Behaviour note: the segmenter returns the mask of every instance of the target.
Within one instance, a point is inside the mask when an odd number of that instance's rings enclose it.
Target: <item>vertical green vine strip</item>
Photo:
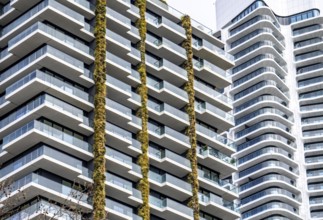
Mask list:
[[[187,61],[185,61],[185,68],[187,72],[188,81],[185,86],[185,90],[188,95],[189,102],[186,108],[189,118],[189,122],[190,124],[187,130],[187,133],[189,136],[191,147],[188,151],[187,154],[188,159],[190,160],[192,172],[189,174],[188,179],[191,184],[192,188],[192,196],[188,204],[193,210],[194,214],[194,220],[199,220],[199,201],[198,197],[199,189],[198,175],[197,158],[197,153],[196,155],[197,147],[196,125],[195,104],[194,77],[193,64],[192,36],[192,32],[191,21],[189,16],[186,15],[182,17],[182,25],[185,30],[186,34],[186,38],[183,43],[183,47],[185,48],[187,56]]]
[[[95,63],[94,72],[95,91],[94,102],[94,142],[93,146],[94,162],[93,181],[94,179],[93,206],[93,220],[99,220],[106,219],[105,204],[105,174],[106,170],[105,165],[105,135],[106,113],[105,109],[106,87],[105,83],[106,81],[106,41],[105,37],[106,33],[106,0],[96,0],[95,19],[95,27],[94,32],[96,45],[94,53],[95,58],[94,65]]]
[[[141,107],[139,111],[142,121],[142,129],[139,134],[139,139],[141,143],[142,154],[139,157],[138,162],[141,168],[142,176],[143,176],[139,183],[139,188],[142,194],[143,203],[138,210],[138,214],[145,220],[150,220],[149,193],[149,182],[148,178],[149,168],[148,145],[149,147],[148,124],[148,110],[147,106],[148,98],[148,92],[146,83],[147,79],[145,60],[145,56],[146,50],[145,46],[146,34],[147,31],[145,15],[146,7],[146,0],[136,0],[135,4],[139,9],[140,13],[140,17],[137,22],[137,26],[139,30],[140,38],[141,38],[139,48],[141,55],[141,61],[139,65],[138,71],[140,75],[141,84],[138,89],[139,94],[141,97]]]

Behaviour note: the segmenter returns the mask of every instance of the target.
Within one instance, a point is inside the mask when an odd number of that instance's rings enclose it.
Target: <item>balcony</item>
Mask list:
[[[284,201],[291,203],[296,207],[300,205],[299,198],[301,197],[299,197],[293,193],[287,190],[275,187],[276,188],[271,188],[263,190],[242,199],[241,200],[241,206],[240,206],[242,210],[246,210],[258,205],[260,200],[262,204],[263,203],[280,198]],[[285,199],[287,198],[288,200]]]
[[[186,60],[186,52],[184,48],[177,44],[171,41],[166,38],[158,38],[148,33],[147,32],[146,44],[147,42],[146,46],[149,50],[151,52],[155,54],[158,54],[159,56],[168,60],[173,60],[171,61],[178,65],[182,63]]]
[[[108,213],[109,218],[111,219],[130,220],[128,219],[137,220],[142,220],[142,218],[137,215],[133,213],[133,208],[129,206],[122,204],[111,199],[107,199],[107,197],[105,201],[106,205],[106,210]]]
[[[302,122],[302,128],[305,130],[311,129],[315,129],[322,128],[323,126],[323,117],[321,116],[317,116],[319,117],[303,118],[301,122]]]
[[[315,77],[306,80],[298,81],[298,89],[299,93],[303,93],[308,92],[314,90],[320,89],[320,85],[323,81],[323,77]]]
[[[21,57],[25,56],[27,54],[42,45],[46,44],[56,48],[62,52],[66,53],[76,59],[84,61],[87,64],[91,64],[94,59],[93,54],[93,50],[83,42],[72,37],[66,32],[56,29],[51,26],[45,24],[41,22],[37,22],[17,35],[8,42],[8,51]]]
[[[90,204],[89,198],[87,194],[72,188],[61,183],[50,179],[35,173],[31,173],[14,182],[9,186],[11,190],[10,195],[2,195],[2,201],[6,200],[6,202],[14,202],[17,206],[24,202],[41,195],[47,195],[48,199],[68,206],[73,205],[83,212],[89,212],[92,210],[92,206]],[[24,199],[21,199],[21,192],[24,192]]]
[[[282,188],[288,190],[293,193],[296,194],[300,193],[299,189],[296,188],[296,181],[285,176],[278,174],[267,174],[265,175],[260,177],[256,179],[254,179],[248,182],[241,185],[240,186],[239,191],[240,189],[240,195],[242,198],[253,194],[261,190],[263,190],[269,188],[273,186]]]
[[[273,144],[277,147],[281,148],[289,152],[294,152],[296,149],[296,143],[278,134],[262,134],[264,135],[260,135],[253,139],[247,141],[238,145],[237,144],[237,149],[241,157],[257,150],[267,146]]]
[[[42,116],[55,121],[60,124],[66,126],[75,130],[79,130],[79,126],[83,121],[83,111],[77,108],[50,95],[45,94],[37,97],[30,101],[24,105],[13,111],[5,117],[0,120],[0,138],[2,138],[23,125],[28,122],[32,120],[36,119]]]
[[[160,36],[164,36],[165,38],[169,39],[173,42],[178,44],[182,42],[182,41],[186,39],[185,35],[185,31],[183,27],[180,25],[170,20],[165,17],[157,17],[149,13],[146,13],[146,15],[147,27],[152,30],[153,30],[153,32]]]
[[[122,127],[128,127],[128,123],[131,122],[132,116],[132,110],[129,108],[110,99],[106,98],[106,106],[107,120],[112,123],[117,124]]]
[[[234,185],[228,180],[222,180],[217,177],[215,177],[204,171],[199,169],[198,172],[198,178],[200,187],[202,187],[213,193],[220,196],[227,200],[231,201],[238,198],[238,187]]]
[[[211,43],[204,39],[201,40],[193,39],[192,45],[193,47],[193,51],[195,55],[203,59],[210,59],[210,62],[224,69],[228,69],[234,66],[234,57],[230,54],[229,54],[215,45]]]
[[[235,143],[231,140],[219,134],[214,131],[202,126],[198,124],[196,124],[196,132],[198,140],[200,140],[204,143],[224,153],[229,155],[235,152],[236,152],[236,147]]]
[[[132,97],[131,86],[128,84],[109,75],[107,75],[106,78],[106,82],[107,88],[109,91],[107,95],[109,99],[116,99],[117,96],[119,98],[117,99],[119,103],[124,105],[127,106],[129,105],[128,99]]]
[[[317,142],[319,143],[310,143],[304,144],[305,155],[306,154],[308,156],[314,155],[314,156],[321,152],[323,150],[323,146],[322,142]]]
[[[89,81],[89,78],[84,75],[84,63],[52,47],[47,45],[39,49],[28,56],[22,59],[17,63],[8,69],[2,72],[0,76],[0,85],[2,89],[3,89],[14,83],[23,77],[36,69],[41,67],[45,67],[53,71],[62,72],[66,73],[64,76],[72,80],[81,84],[92,85],[92,82]]]
[[[299,217],[298,211],[299,210],[294,207],[288,204],[281,202],[271,202],[266,204],[265,204],[253,209],[246,212],[242,213],[242,219],[247,219],[258,218],[260,219],[275,214],[279,214],[287,217],[291,219],[299,220],[303,219]]]
[[[161,199],[150,195],[149,200],[150,205],[151,209],[151,213],[157,216],[164,217],[162,218],[169,219],[189,220],[193,218],[193,210],[186,206],[168,198]]]
[[[321,61],[321,57],[323,53],[323,51],[317,50],[315,51],[313,51],[306,53],[298,55],[295,55],[295,57],[296,67],[305,66],[309,65],[310,64],[316,63]]]
[[[5,26],[3,28],[1,32],[1,40],[2,44],[0,46],[2,46],[10,39],[18,33],[22,31],[22,29],[38,21],[46,20],[51,21],[58,26],[68,30],[73,34],[82,36],[80,29],[84,28],[84,17],[80,14],[69,8],[61,4],[54,0],[44,0],[34,7],[29,10],[19,17],[12,22]],[[21,10],[23,11],[26,6],[23,6]],[[13,4],[10,4],[14,7],[17,7]],[[18,2],[24,2],[22,1],[15,1]]]
[[[12,214],[11,216],[4,219],[5,220],[13,220],[20,219],[22,220],[33,219],[33,217],[38,218],[47,218],[45,217],[51,218],[52,216],[56,216],[63,219],[68,220],[81,220],[82,216],[63,208],[59,206],[44,200],[39,200],[39,201],[29,206],[25,206],[16,213]],[[73,216],[73,218],[70,217]]]
[[[231,80],[229,75],[228,75],[226,71],[211,63],[206,60],[201,60],[203,59],[197,60],[193,59],[193,64],[195,72],[196,75],[200,78],[208,82],[214,82],[216,87],[219,88],[224,88],[230,85],[231,84]]]
[[[159,78],[168,82],[170,82],[176,86],[180,87],[180,86],[187,81],[187,74],[186,70],[177,65],[174,64],[165,59],[158,59],[146,54],[146,57],[147,71],[152,74]]]
[[[234,220],[240,217],[238,206],[232,202],[225,200],[218,196],[214,194],[210,193],[206,195],[206,194],[199,193],[199,197],[200,207],[201,210],[211,214],[214,216],[228,220]]]
[[[201,99],[205,100],[207,102],[216,106],[217,106],[224,111],[228,111],[232,110],[232,104],[233,102],[231,98],[208,86],[200,82],[195,80],[194,83],[194,87],[196,96]]]
[[[297,79],[300,80],[306,79],[312,77],[317,77],[321,76],[320,72],[323,68],[323,63],[317,63],[307,66],[298,68],[296,74],[297,72]]]
[[[169,197],[174,198],[179,201],[184,201],[188,199],[192,196],[192,192],[191,184],[183,180],[171,175],[166,173],[162,174],[156,173],[151,170],[149,172],[149,180],[151,189],[158,191]]]
[[[206,102],[202,102],[202,103],[195,102],[195,110],[197,114],[196,115],[198,119],[205,122],[205,123],[209,123],[215,125],[216,125],[216,127],[222,131],[226,131],[234,126],[234,116],[231,114],[226,112],[221,109]]]
[[[107,52],[106,55],[107,68],[108,76],[112,75],[114,77],[120,79],[122,79],[122,77],[129,77],[127,76],[131,75],[131,63],[109,52]]]
[[[55,173],[60,173],[61,176],[72,181],[79,175],[82,173],[82,161],[66,154],[49,147],[45,145],[41,145],[35,149],[16,160],[11,162],[0,169],[0,180],[13,179],[21,178],[23,176],[38,169],[40,167],[45,170]]]
[[[188,125],[189,127],[189,119],[187,113],[165,103],[160,104],[150,100],[148,100],[148,107],[150,115],[153,119],[159,121],[168,126],[175,129],[176,130],[184,130]]]
[[[189,160],[184,157],[166,149],[158,149],[151,147],[149,147],[149,151],[150,163],[151,164],[176,176],[183,177],[188,174],[191,170],[191,165]]]
[[[251,179],[257,178],[269,172],[273,172],[292,178],[296,179],[297,178],[299,173],[297,168],[294,168],[283,162],[271,159],[257,164],[243,170],[239,171],[238,176],[239,179],[237,181],[244,181],[248,180],[245,178],[253,178]]]
[[[311,91],[311,92],[299,94],[300,104],[300,105],[315,104],[319,102],[323,101],[323,90],[321,89],[322,90]]]
[[[281,123],[276,121],[272,121],[268,120],[269,121],[262,121],[244,129],[236,132],[235,134],[235,138],[241,140],[242,138],[246,138],[250,139],[251,138],[255,138],[260,135],[266,133],[270,132],[274,132],[286,137],[286,138],[291,139],[295,139],[293,138],[295,137],[290,134],[290,128]]]
[[[108,7],[106,8],[107,26],[109,29],[121,35],[122,35],[127,32],[131,29],[131,20],[127,17],[112,9]]]
[[[304,143],[315,142],[319,142],[323,141],[322,136],[323,138],[323,129],[319,129],[317,130],[313,130],[303,131],[303,137]]]
[[[87,111],[92,110],[92,97],[85,91],[73,86],[68,83],[57,78],[49,74],[44,72],[37,69],[24,77],[18,80],[6,88],[6,92],[5,98],[9,101],[18,104],[20,104],[42,92],[46,91],[46,93],[53,95],[56,97],[66,101],[71,104]]]
[[[199,164],[201,164],[207,167],[212,167],[215,163],[217,167],[217,171],[220,172],[221,176],[225,177],[236,171],[237,171],[235,160],[235,159],[228,156],[213,148],[209,146],[198,146],[197,153],[198,158],[199,160]]]
[[[33,146],[41,142],[57,148],[67,153],[75,156],[84,160],[89,160],[93,157],[92,153],[91,146],[87,141],[82,140],[62,131],[43,123],[39,121],[34,120],[26,124],[20,128],[16,130],[2,139],[3,141],[0,147],[2,160],[7,160],[15,156]]]
[[[147,86],[151,95],[157,98],[166,103],[168,103],[177,108],[181,108],[188,103],[188,99],[187,94],[184,90],[177,87],[171,84],[166,81],[157,81],[152,78],[148,77],[147,78]]]
[[[293,157],[291,153],[281,148],[275,147],[266,147],[255,151],[245,156],[239,158],[238,161],[238,165],[240,169],[244,169],[248,166],[252,166],[262,161],[264,161],[270,159],[277,159],[293,166],[297,166],[295,162],[293,161]]]

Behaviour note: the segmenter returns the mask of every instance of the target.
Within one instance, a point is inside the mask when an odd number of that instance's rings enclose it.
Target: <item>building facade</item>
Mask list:
[[[233,83],[230,92],[233,97],[234,115],[236,124],[230,133],[237,146],[236,154],[238,171],[234,176],[234,182],[239,185],[240,210],[242,219],[294,219],[323,219],[323,163],[323,107],[322,30],[322,16],[323,2],[314,0],[294,0],[278,1],[274,0],[254,1],[218,0],[216,5],[217,19],[217,28],[223,28],[221,37],[226,43],[227,51],[234,56],[236,65],[231,71]]]
[[[92,180],[93,162],[92,146],[93,142],[93,99],[94,91],[93,70],[95,41],[93,33],[95,1],[75,0],[0,0],[0,151],[0,183],[5,184],[0,193],[0,219],[36,219],[41,216],[48,216],[57,219],[86,219],[91,217],[92,207],[91,197],[87,193]],[[189,122],[185,107],[189,101],[184,86],[188,79],[186,71],[182,65],[187,59],[186,52],[181,44],[186,39],[185,32],[180,22],[182,14],[158,0],[148,0],[146,13],[147,27],[146,52],[149,122],[150,195],[149,199],[151,219],[193,219],[193,211],[186,204],[192,193],[191,185],[187,181],[187,176],[191,171],[190,161],[185,156],[190,147],[189,138],[185,132]],[[141,128],[141,121],[136,113],[141,104],[137,89],[140,84],[140,78],[137,69],[141,55],[137,48],[140,37],[135,24],[139,17],[139,9],[129,0],[108,0],[107,5],[107,29],[106,33],[107,49],[106,61],[107,65],[106,130],[106,208],[109,220],[139,220],[137,209],[142,203],[141,194],[137,187],[142,175],[136,160],[141,153],[140,143],[136,138]],[[194,86],[195,94],[196,130],[198,142],[198,159],[199,203],[201,219],[213,220],[218,219],[233,220],[241,217],[233,200],[238,199],[237,189],[232,183],[231,174],[237,170],[235,160],[230,156],[237,151],[234,144],[227,136],[227,130],[234,126],[231,100],[221,92],[232,83],[226,71],[234,66],[233,57],[223,51],[224,43],[212,35],[210,30],[192,19],[195,82]]]

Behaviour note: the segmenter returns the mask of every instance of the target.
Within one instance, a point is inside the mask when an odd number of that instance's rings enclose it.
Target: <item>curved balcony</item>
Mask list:
[[[302,117],[308,117],[321,115],[321,113],[323,109],[323,104],[311,104],[313,105],[300,106],[300,110]]]
[[[297,68],[297,76],[296,76],[298,80],[301,80],[314,77],[318,77],[321,76],[321,72],[323,68],[323,63],[316,63],[303,67]]]
[[[281,99],[285,100],[287,103],[289,100],[289,93],[282,90],[275,81],[271,80],[264,80],[234,95],[235,105],[239,105],[240,103],[248,101],[262,94],[267,95],[268,93],[280,98]]]
[[[319,129],[317,130],[313,130],[303,131],[303,137],[304,143],[315,142],[319,142],[323,141],[323,129]]]
[[[295,56],[296,67],[305,66],[315,63],[320,62],[322,58],[323,51],[319,50],[315,50],[317,51],[313,51],[302,54],[296,55]]]
[[[323,183],[312,183],[308,184],[308,190],[310,195],[315,196],[322,195],[323,193]]]
[[[308,39],[301,41],[295,42],[294,45],[294,53],[298,53],[296,54],[312,51],[318,46],[319,50],[322,46],[322,38],[320,37],[316,37]]]
[[[238,176],[239,180],[236,181],[243,181],[244,178],[249,177],[256,178],[263,175],[268,172],[275,172],[291,178],[297,178],[298,173],[298,169],[296,167],[296,169],[283,162],[271,159],[257,164],[248,168],[239,171]]]
[[[270,120],[274,120],[278,121],[282,123],[287,123],[291,125],[291,122],[289,118],[286,114],[286,113],[277,109],[268,107],[266,107],[257,110],[242,117],[236,119],[235,121],[236,127],[243,124],[244,125],[249,124],[246,122],[252,122],[253,124],[263,120],[265,119]]]
[[[248,138],[255,138],[255,137],[260,135],[260,133],[267,132],[271,129],[277,132],[279,132],[283,135],[287,136],[291,139],[293,139],[293,137],[290,133],[290,128],[279,122],[273,121],[262,121],[260,122],[255,124],[249,127],[235,133],[235,138],[238,139],[239,139],[248,135]],[[260,130],[266,127],[266,131],[262,131]],[[259,130],[258,132],[255,131]]]
[[[254,55],[256,53],[250,53],[264,46],[269,46],[275,49],[277,53],[281,56],[282,56],[282,51],[277,47],[276,46],[272,41],[265,40],[263,41],[259,41],[252,45],[234,54],[234,58],[235,60],[239,60],[243,57],[246,57],[246,55],[252,54]]]
[[[298,200],[298,196],[291,192],[287,190],[275,187],[271,188],[269,188],[258,192],[247,197],[241,199],[240,203],[241,209],[245,210],[247,207],[254,206],[259,204],[259,200],[261,203],[265,203],[278,198],[285,202],[291,203],[295,206],[299,206],[300,204]],[[288,197],[287,198],[287,199],[284,198]]]
[[[322,205],[323,203],[323,197],[310,197],[309,202],[310,206],[318,205]]]
[[[321,152],[323,151],[323,142],[319,142],[315,143],[310,143],[304,144],[304,147],[305,153],[307,156],[316,155]]]
[[[305,161],[307,169],[317,169],[322,167],[323,163],[323,156],[321,155],[317,155],[313,156],[309,156],[305,158]]]
[[[312,103],[317,104],[315,103],[323,101],[323,90],[321,89],[322,90],[318,90],[306,93],[303,93],[299,95],[300,103],[301,105],[312,104]]]
[[[287,189],[293,193],[299,193],[299,191],[296,187],[296,181],[285,176],[278,174],[267,174],[265,175],[260,177],[256,179],[250,181],[244,184],[240,185],[240,195],[242,198],[247,196],[250,195],[254,194],[254,193],[272,186],[275,186],[281,188]]]
[[[239,115],[245,115],[254,111],[258,109],[258,108],[265,107],[269,105],[274,108],[279,109],[285,112],[289,115],[290,115],[294,114],[287,108],[288,104],[287,102],[280,98],[276,96],[270,95],[261,95],[259,96],[254,98],[235,107],[235,117],[239,117]]]
[[[280,29],[279,25],[271,16],[267,15],[258,15],[252,18],[240,25],[234,28],[229,31],[230,32],[230,36],[236,35],[238,33],[244,30],[253,25],[259,21],[268,21],[272,23],[276,26],[277,29]]]
[[[322,32],[322,26],[319,24],[313,24],[311,25],[295,29],[292,32],[294,42],[306,40],[310,38],[317,37],[323,36],[322,35],[321,30]]]
[[[268,146],[255,151],[249,154],[238,159],[238,166],[242,168],[239,169],[244,169],[244,167],[248,166],[248,167],[256,164],[262,161],[270,159],[278,159],[284,162],[293,166],[296,164],[293,160],[293,158],[292,154],[285,150],[274,146]]]
[[[242,219],[248,219],[257,218],[261,219],[265,217],[269,216],[273,214],[280,214],[288,218],[294,219],[297,220],[301,220],[301,219],[298,214],[298,209],[288,204],[281,202],[272,202],[265,204],[253,209],[246,212],[242,213]]]
[[[320,88],[320,85],[323,81],[323,77],[321,76],[317,77],[316,77],[300,81],[298,81],[298,92],[301,93],[310,92],[308,91],[316,90]]]
[[[319,117],[303,118],[302,119],[302,128],[306,130],[311,129],[315,129],[322,128],[323,126],[323,116],[317,116]]]
[[[294,152],[296,149],[296,143],[278,134],[262,134],[264,135],[260,135],[253,139],[247,141],[241,144],[237,145],[237,148],[239,156],[243,156],[254,151],[262,148],[266,146],[276,144],[274,145],[278,147],[284,149],[289,152]]]
[[[274,31],[270,28],[260,28],[258,29],[245,35],[239,39],[232,42],[229,38],[228,42],[230,43],[230,47],[229,52],[233,54],[234,54],[252,45],[258,41],[265,40],[267,40],[275,43],[277,48],[281,51],[284,50],[285,46],[282,35],[277,35],[275,31]]]

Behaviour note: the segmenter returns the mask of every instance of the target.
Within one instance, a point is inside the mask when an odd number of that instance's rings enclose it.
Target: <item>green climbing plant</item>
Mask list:
[[[139,207],[138,214],[145,220],[150,220],[149,193],[150,190],[148,177],[149,171],[149,164],[148,149],[149,145],[148,124],[148,110],[147,106],[148,100],[147,78],[145,60],[145,56],[146,50],[145,46],[146,34],[147,31],[145,15],[146,9],[146,0],[136,0],[135,4],[139,9],[140,17],[137,21],[136,24],[139,30],[140,37],[139,48],[141,56],[141,61],[138,67],[138,71],[140,75],[141,84],[138,88],[138,92],[141,98],[141,106],[137,114],[141,117],[142,123],[142,130],[138,134],[139,141],[141,142],[141,147],[142,153],[138,159],[138,163],[141,168],[142,178],[139,183],[139,190],[141,191],[142,195],[143,204]]]
[[[93,179],[94,183],[93,200],[93,220],[99,220],[106,219],[105,202],[105,174],[106,170],[105,159],[105,135],[106,113],[105,109],[106,87],[105,82],[106,84],[106,38],[105,40],[106,32],[106,0],[96,0],[95,17],[95,24],[94,35],[96,44],[94,54],[95,58],[94,65],[94,80],[95,84],[94,107],[94,141],[93,146],[94,162]]]
[[[181,18],[183,28],[185,29],[186,37],[182,45],[186,49],[187,61],[185,61],[184,65],[187,72],[188,81],[185,86],[185,91],[187,92],[189,101],[186,107],[186,110],[189,117],[189,125],[186,132],[189,137],[191,147],[187,153],[187,157],[190,161],[192,172],[188,176],[188,180],[192,187],[192,196],[188,202],[188,206],[192,208],[194,213],[194,220],[199,220],[199,201],[198,197],[199,189],[198,175],[197,156],[197,145],[196,126],[195,103],[194,79],[193,62],[192,37],[192,33],[191,20],[189,16],[186,15]]]

